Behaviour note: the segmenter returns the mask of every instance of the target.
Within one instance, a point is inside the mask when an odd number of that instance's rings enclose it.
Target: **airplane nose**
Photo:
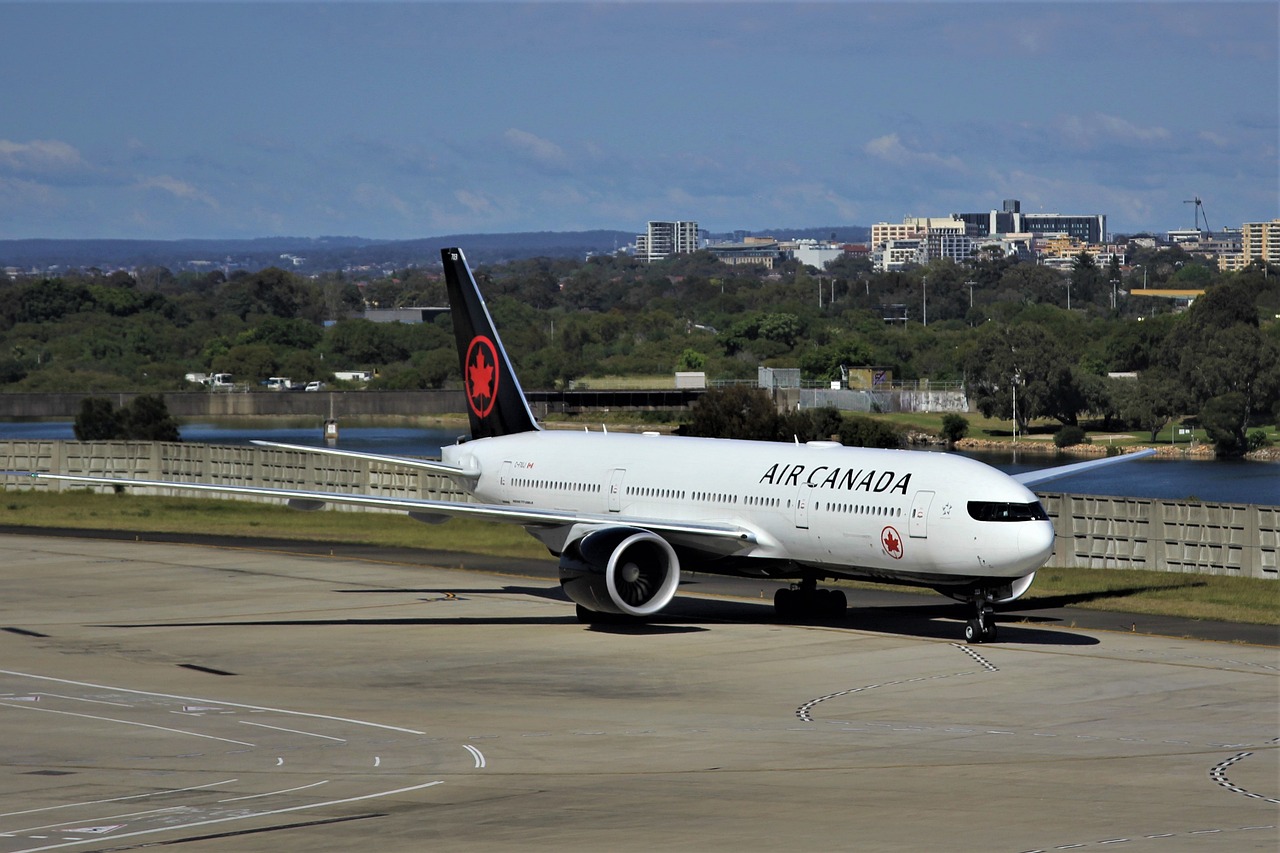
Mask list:
[[[1019,550],[1022,555],[1028,558],[1034,558],[1039,561],[1036,565],[1043,565],[1053,553],[1055,536],[1053,524],[1048,521],[1041,521],[1021,526],[1019,537]]]

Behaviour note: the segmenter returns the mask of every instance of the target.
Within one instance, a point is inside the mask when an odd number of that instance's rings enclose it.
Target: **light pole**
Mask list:
[[[923,310],[922,308],[923,325],[927,328],[927,276],[922,276],[922,296]]]
[[[1012,405],[1013,427],[1013,439],[1016,445],[1018,438],[1018,427],[1016,403],[1017,372],[1015,373],[1012,385]]]
[[[969,289],[969,306],[972,310],[973,306],[973,290],[975,282],[969,279],[966,283]]]
[[[1110,280],[1112,287],[1112,292],[1111,307],[1113,311],[1117,309],[1117,292],[1118,280],[1114,277]]]

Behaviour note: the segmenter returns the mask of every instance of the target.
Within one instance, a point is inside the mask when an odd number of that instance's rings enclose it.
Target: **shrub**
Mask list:
[[[954,446],[956,442],[965,437],[969,428],[969,421],[959,414],[949,413],[943,416],[941,424],[942,435],[946,440],[949,447]]]
[[[1076,425],[1066,425],[1057,431],[1054,435],[1053,440],[1056,447],[1063,448],[1090,442],[1084,430],[1080,427]]]

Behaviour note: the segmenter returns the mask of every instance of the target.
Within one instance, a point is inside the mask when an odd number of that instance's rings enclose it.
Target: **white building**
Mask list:
[[[821,243],[812,239],[802,239],[794,242],[791,249],[792,257],[807,266],[822,270],[833,261],[843,256],[844,252],[841,245],[826,243]]]
[[[646,233],[636,236],[637,258],[647,262],[659,261],[673,254],[687,254],[697,251],[699,247],[699,230],[697,221],[649,221]]]
[[[927,244],[924,238],[889,239],[872,253],[873,269],[878,272],[899,271],[911,265],[921,265],[927,262]]]

